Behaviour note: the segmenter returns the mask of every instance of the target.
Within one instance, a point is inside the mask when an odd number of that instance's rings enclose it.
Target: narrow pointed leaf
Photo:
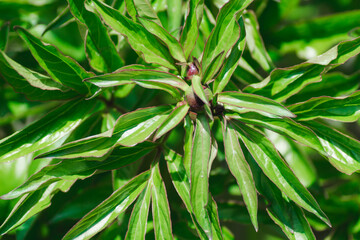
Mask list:
[[[188,112],[189,108],[190,108],[188,104],[182,104],[184,105],[177,106],[171,113],[161,126],[160,126],[155,135],[154,140],[158,139],[159,138],[169,131],[174,128],[184,119]]]
[[[61,100],[70,99],[75,97],[79,95],[78,93],[56,81],[46,76],[31,70],[17,63],[7,56],[4,52],[0,51],[0,70],[1,74],[4,78],[15,90],[15,91],[23,93],[28,99],[33,100],[47,101],[52,100]]]
[[[319,206],[314,198],[300,182],[286,164],[270,141],[263,135],[257,131],[245,125],[239,126],[235,125],[240,137],[255,160],[264,173],[280,190],[301,207],[314,214],[319,218],[330,226],[330,222]]]
[[[207,69],[211,63],[219,53],[224,52],[222,59],[224,59],[227,53],[237,41],[239,37],[240,32],[240,28],[237,22],[240,11],[241,13],[253,0],[234,0],[226,3],[221,9],[217,17],[216,21],[216,25],[209,37],[206,44],[203,54],[202,62],[203,72]]]
[[[0,49],[1,51],[5,51],[7,45],[9,29],[10,29],[10,24],[9,22],[4,24],[3,24],[0,29]]]
[[[186,62],[186,59],[182,48],[178,40],[175,38],[168,32],[162,27],[156,23],[150,20],[148,20],[144,18],[139,18],[139,20],[144,27],[152,34],[156,36],[164,42],[167,46],[172,56],[179,62]]]
[[[47,187],[33,192],[25,196],[19,200],[8,217],[0,227],[0,235],[6,234],[8,232],[16,228],[22,224],[27,220],[36,214],[40,212],[50,206],[51,200],[56,193],[61,190],[61,191],[66,192],[74,184],[75,180],[62,180],[52,184]]]
[[[291,201],[283,196],[282,192],[264,175],[258,167],[253,168],[257,172],[258,178],[256,185],[259,192],[271,203],[266,209],[269,215],[274,222],[281,228],[288,238],[292,240],[305,239],[316,239],[307,220],[301,208]]]
[[[360,115],[360,91],[356,91],[351,95],[347,97],[339,98],[323,97],[313,98],[305,102],[296,104],[289,106],[289,109],[297,115],[297,120],[309,120],[317,118],[322,118],[346,122],[353,122],[359,119]]]
[[[120,146],[116,147],[106,159],[102,161],[84,161],[83,159],[63,160],[60,163],[46,166],[38,172],[33,175],[22,185],[1,197],[3,199],[13,199],[33,191],[49,186],[51,183],[59,181],[62,179],[70,180],[83,179],[91,176],[95,173],[101,171],[105,171],[119,168],[125,166],[138,160],[152,151],[157,145],[150,142],[144,142],[132,147],[126,147]]]
[[[223,92],[218,95],[218,102],[240,108],[251,109],[249,110],[261,113],[263,112],[273,114],[278,116],[287,117],[294,117],[293,113],[280,104],[270,99],[260,96],[252,94],[236,92]]]
[[[207,83],[213,79],[216,75],[222,66],[225,55],[224,57],[224,52],[220,52],[213,60],[205,71],[203,75],[202,83]]]
[[[225,87],[228,83],[231,77],[235,71],[238,65],[238,63],[241,57],[245,47],[246,37],[245,39],[246,34],[245,30],[244,21],[242,17],[241,16],[238,22],[240,27],[240,37],[237,42],[231,50],[231,52],[227,59],[225,60],[224,65],[221,70],[219,74],[216,78],[214,82],[213,89],[214,94],[216,94],[222,92]]]
[[[110,38],[106,28],[102,23],[100,19],[93,13],[86,10],[84,1],[80,0],[68,0],[70,9],[72,13],[78,20],[80,22],[86,26],[88,30],[87,35],[87,49],[91,48],[95,53],[93,56],[99,56],[99,60],[104,67],[102,68],[95,67],[95,69],[101,72],[111,72],[116,70],[124,65],[123,61],[117,52],[114,44]],[[90,63],[92,63],[91,58],[90,59]],[[94,66],[94,64],[91,65]]]
[[[209,101],[211,100],[212,96],[206,96],[205,91],[201,83],[201,77],[196,75],[194,75],[192,81],[192,87],[194,92],[201,100],[204,104],[205,111],[206,113],[210,119],[213,119],[212,112],[210,108],[210,104]]]
[[[196,41],[198,39],[199,31],[199,27],[202,19],[203,13],[204,4],[204,0],[189,0],[188,14],[186,18],[183,30],[181,34],[180,40],[182,47],[183,45],[184,52],[186,59],[188,59],[194,47],[195,47]]]
[[[184,138],[184,146],[183,148],[184,152],[183,163],[186,170],[187,176],[190,176],[191,168],[191,158],[193,142],[194,126],[194,125],[192,121],[189,116],[186,116],[184,122],[185,137]]]
[[[148,184],[141,194],[136,202],[132,211],[128,226],[128,230],[126,234],[125,240],[128,239],[130,240],[135,239],[145,239],[146,231],[148,216],[150,205],[151,195],[153,186],[151,184],[151,179],[150,181],[149,179]]]
[[[333,97],[337,97],[348,96],[352,94],[359,89],[360,85],[359,79],[360,77],[360,73],[359,71],[351,75],[346,75],[340,72],[334,72],[323,75],[321,82],[314,83],[306,86],[302,91],[291,97],[286,101],[287,104],[291,104],[305,101],[310,99],[314,97],[328,96]]]
[[[73,101],[66,104],[49,113],[49,114],[25,128],[13,134],[0,142],[0,162],[10,161],[25,155],[39,150],[51,145],[63,137],[69,134],[87,118],[91,115],[89,112],[94,111],[95,103],[94,101],[85,101],[82,100],[78,101]]]
[[[141,25],[134,22],[124,16],[118,11],[96,0],[92,0],[95,4],[97,10],[107,25],[125,36],[134,50],[143,55],[146,62],[152,63],[156,63],[172,69],[176,70],[176,66],[174,65],[174,61],[166,48],[151,34]]]
[[[173,239],[172,232],[169,204],[167,198],[165,186],[160,174],[159,164],[158,163],[153,167],[152,184],[152,212],[154,224],[155,236],[156,239],[162,239],[166,240],[169,239]]]
[[[236,131],[231,124],[226,126],[223,126],[224,144],[226,160],[229,167],[231,173],[235,177],[250,215],[252,223],[256,231],[258,230],[257,213],[258,203],[256,190],[251,170],[248,164],[245,159],[244,155],[241,149]]]
[[[177,192],[182,200],[192,219],[201,240],[202,239],[208,239],[205,233],[195,218],[191,203],[190,196],[190,181],[184,165],[182,156],[170,149],[166,148],[164,155],[167,162],[168,170],[172,180],[172,182]]]
[[[310,147],[318,151],[322,152],[323,150],[322,146],[320,142],[317,138],[313,131],[297,122],[289,118],[282,118],[274,117],[276,118],[267,117],[263,115],[257,113],[251,112],[246,113],[230,115],[228,116],[239,120],[245,123],[251,124],[263,127],[283,135],[290,137],[298,142]]]
[[[37,38],[21,27],[16,28],[18,34],[21,36],[26,43],[34,57],[39,63],[42,68],[55,80],[69,87],[82,94],[86,94],[90,91],[82,80],[90,77],[93,75],[84,70],[77,62],[70,58],[63,55],[61,52],[51,45],[44,44]]]
[[[42,155],[39,157],[64,158],[93,157],[102,157],[117,145],[121,145],[130,146],[145,141],[166,119],[171,110],[171,106],[158,106],[160,107],[155,107],[140,109],[123,115],[118,118],[112,133],[107,132],[103,134],[82,139],[66,144],[59,148]],[[105,134],[110,135],[112,136],[105,136]]]
[[[108,198],[85,216],[64,236],[63,240],[79,238],[77,239],[89,239],[109,225],[124,211],[125,211],[145,188],[149,177],[149,170],[137,176],[130,181],[124,186],[116,191]]]
[[[260,34],[259,29],[259,25],[257,21],[255,13],[253,11],[249,11],[244,14],[246,33],[247,45],[251,54],[253,59],[257,61],[262,68],[266,71],[271,71],[274,67],[274,65],[269,55],[268,54],[263,41]]]
[[[321,143],[325,152],[325,156],[329,159],[330,163],[340,171],[349,174],[360,170],[360,143],[358,140],[354,139],[347,135],[341,133],[332,128],[316,122],[314,121],[308,121],[303,123],[315,132]]]
[[[204,115],[198,115],[198,117],[196,120],[196,124],[193,142],[192,154],[191,169],[191,182],[190,197],[192,206],[196,219],[208,237],[211,238],[212,236],[210,219],[207,210],[207,205],[209,201],[208,171],[208,167],[210,155],[211,147],[211,140],[210,129],[208,121]]]
[[[283,101],[303,89],[306,85],[321,81],[322,75],[331,69],[345,62],[350,58],[360,53],[360,37],[352,40],[341,42],[336,46],[319,56],[304,63],[287,68],[281,69],[276,69],[263,81],[259,83],[251,85],[244,89],[245,92],[253,93],[268,97],[277,101]]]
[[[184,91],[188,88],[188,84],[182,79],[172,74],[165,72],[153,70],[143,70],[125,69],[112,73],[98,76],[87,79],[86,81],[91,83],[101,88],[117,86],[132,83],[133,81],[140,82],[154,82],[166,84],[173,87],[178,88]]]
[[[209,204],[208,205],[208,209],[210,220],[212,225],[213,239],[220,240],[224,239],[220,224],[218,213],[218,209],[215,201],[211,196],[211,200]]]

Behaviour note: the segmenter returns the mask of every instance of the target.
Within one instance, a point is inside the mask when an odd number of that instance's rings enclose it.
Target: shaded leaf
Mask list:
[[[201,85],[201,77],[196,75],[194,75],[192,81],[192,89],[195,94],[199,97],[204,104],[205,111],[207,115],[210,119],[213,119],[212,112],[210,108],[210,102],[209,102],[212,98],[211,94],[209,94],[209,89],[207,89],[208,93],[206,96],[205,92],[205,88],[204,90],[202,83]]]
[[[108,198],[99,205],[85,216],[64,236],[63,240],[70,239],[78,238],[85,239],[89,239],[102,230],[114,221],[118,215],[125,211],[145,188],[150,174],[149,171],[147,171],[139,175],[134,178],[121,188],[117,190]]]
[[[212,231],[214,235],[213,237],[215,237],[212,239],[224,239],[220,224],[218,213],[218,209],[215,201],[212,197],[211,200],[211,201],[208,205],[208,210],[210,219],[212,226]]]
[[[26,97],[31,100],[47,101],[52,100],[61,100],[70,99],[78,96],[78,93],[65,86],[60,83],[53,80],[51,78],[26,68],[9,58],[4,52],[0,51],[0,70],[1,74],[8,83],[18,92],[25,94]]]
[[[323,97],[313,98],[305,102],[296,104],[289,106],[289,108],[293,113],[297,115],[297,120],[309,120],[317,118],[322,118],[346,122],[352,122],[358,120],[360,116],[360,91],[356,91],[351,95],[347,97],[341,98]]]
[[[183,163],[186,170],[187,175],[190,176],[191,168],[191,158],[193,142],[194,126],[194,125],[189,116],[186,116],[184,122],[185,137],[184,138],[184,146],[183,148],[184,152]]]
[[[228,105],[234,106],[240,108],[244,108],[250,111],[253,111],[261,113],[263,112],[272,114],[285,117],[294,117],[294,114],[280,104],[270,99],[260,96],[252,94],[237,92],[223,92],[218,95],[218,102]]]
[[[71,9],[69,7],[65,7],[63,11],[56,16],[46,27],[42,33],[42,36],[44,36],[48,31],[64,27],[71,22],[75,21],[69,10]]]
[[[5,51],[7,44],[9,31],[10,27],[10,23],[8,23],[10,22],[3,24],[0,29],[0,49],[1,51]]]
[[[92,111],[96,111],[95,105],[96,105],[94,101],[88,101],[81,100],[77,101],[73,101],[63,105],[27,127],[0,141],[0,154],[1,158],[0,162],[10,161],[25,155],[42,149],[53,144],[63,137],[71,133],[82,122],[91,115]]]
[[[92,67],[96,70],[102,72],[110,72],[114,71],[124,65],[123,61],[117,52],[114,44],[110,38],[106,28],[102,23],[100,19],[93,13],[86,10],[84,1],[80,0],[68,0],[70,9],[73,15],[77,18],[79,22],[87,26],[86,48],[88,53],[92,53],[90,56],[89,61]],[[95,63],[95,60],[101,62],[99,63]],[[104,67],[98,67],[99,65]]]
[[[223,126],[223,134],[225,153],[227,163],[232,174],[235,177],[250,215],[252,223],[256,231],[258,230],[257,213],[258,203],[256,190],[253,178],[250,167],[246,161],[243,153],[241,149],[236,131],[230,123],[229,125]]]
[[[38,39],[32,35],[27,31],[20,27],[16,28],[17,33],[21,36],[26,43],[34,57],[38,61],[40,65],[54,80],[59,82],[69,87],[82,94],[87,94],[89,91],[88,87],[82,82],[83,79],[91,77],[92,75],[84,70],[77,62],[70,58],[63,55],[61,52],[51,45],[44,44]]]
[[[287,68],[281,69],[276,69],[263,81],[259,83],[250,85],[243,90],[246,92],[253,93],[272,98],[277,101],[283,101],[298,92],[309,84],[321,81],[322,75],[331,69],[343,63],[360,52],[360,38],[355,38],[357,39],[342,42],[340,43],[323,54],[304,63]]]
[[[174,61],[166,48],[151,34],[142,26],[132,21],[124,16],[118,11],[96,0],[92,0],[95,4],[97,10],[107,25],[111,27],[115,30],[124,35],[127,39],[132,48],[139,53],[142,53],[145,60],[150,63],[154,63],[159,64],[172,69],[176,70],[176,66],[174,65]]]
[[[252,11],[248,11],[243,15],[245,20],[244,19],[245,24],[247,44],[248,47],[253,59],[257,61],[262,68],[268,72],[274,68],[274,65],[270,57],[267,52],[259,31],[259,25],[257,21],[255,13]]]
[[[280,190],[301,207],[314,214],[319,218],[330,226],[330,223],[326,216],[323,212],[314,198],[300,182],[296,177],[291,170],[285,163],[272,144],[266,137],[257,131],[245,125],[240,125],[242,126],[235,125],[240,137],[255,160],[264,173]]]
[[[167,26],[168,31],[174,35],[172,36],[176,37],[178,40],[178,37],[177,36],[181,27],[182,15],[182,7],[183,1],[181,0],[168,0],[166,1],[167,5],[167,15],[168,19]],[[174,32],[177,32],[177,34],[173,34],[173,31]],[[186,61],[185,59],[184,63]]]

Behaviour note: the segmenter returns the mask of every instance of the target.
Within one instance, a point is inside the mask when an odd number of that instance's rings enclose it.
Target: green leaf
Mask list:
[[[19,200],[8,217],[0,227],[0,234],[3,235],[11,231],[19,226],[36,214],[40,212],[45,209],[51,205],[51,200],[56,193],[60,190],[64,192],[68,191],[70,187],[76,182],[72,180],[62,180],[52,184],[47,187],[33,192],[25,196]]]
[[[359,141],[339,132],[334,129],[322,124],[318,123],[314,121],[303,122],[303,125],[307,126],[315,132],[320,141],[322,145],[326,155],[332,165],[340,171],[350,175],[352,173],[360,170],[360,143]]]
[[[255,13],[252,11],[248,11],[243,15],[245,20],[244,19],[245,24],[246,34],[246,42],[253,59],[256,60],[263,69],[269,72],[270,71],[274,68],[274,64],[273,64],[271,59],[267,52],[259,31],[259,25],[257,21]]]
[[[194,126],[194,125],[192,121],[189,116],[186,116],[184,122],[185,137],[184,138],[184,146],[183,148],[184,152],[183,163],[186,170],[187,175],[190,176],[191,168],[191,159],[193,142]]]
[[[240,125],[242,126],[235,125],[240,137],[255,160],[264,173],[280,190],[301,207],[314,214],[331,227],[329,220],[323,212],[314,198],[300,182],[278,153],[270,141],[261,133],[245,125]]]
[[[46,76],[26,68],[9,58],[4,52],[0,51],[0,70],[4,78],[17,92],[24,93],[27,98],[31,100],[45,101],[54,100],[61,100],[70,99],[78,96],[78,93]]]
[[[195,218],[190,198],[190,181],[184,165],[182,156],[170,149],[166,148],[164,150],[165,159],[167,162],[168,170],[172,180],[172,182],[177,192],[185,205],[186,208],[190,214],[200,238],[203,239],[207,239],[207,237],[199,224]]]
[[[123,69],[125,70],[120,70],[113,73],[97,76],[85,80],[101,88],[118,86],[120,85],[129,84],[134,82],[139,84],[143,84],[148,83],[148,84],[155,83],[165,84],[173,87],[178,88],[185,92],[189,85],[182,79],[172,74],[165,72],[155,70],[151,70],[129,69]]]
[[[279,225],[288,238],[292,240],[301,239],[316,239],[307,220],[301,208],[286,198],[284,198],[282,193],[267,177],[262,174],[260,169],[257,166],[256,170],[258,175],[257,188],[262,195],[271,203],[266,209],[269,215],[274,222]]]
[[[250,215],[252,223],[256,231],[258,230],[257,213],[258,204],[257,197],[256,189],[250,167],[246,161],[243,153],[241,149],[236,131],[231,124],[227,125],[223,125],[223,134],[225,153],[227,163],[232,174],[235,177]]]
[[[237,114],[227,114],[229,117],[240,120],[240,121],[245,123],[263,127],[278,133],[285,136],[292,138],[298,142],[310,147],[318,151],[322,151],[322,147],[320,142],[317,138],[313,131],[304,126],[289,118],[280,118],[276,117],[272,118],[253,112]]]
[[[212,231],[214,235],[213,237],[215,237],[212,239],[217,239],[221,240],[224,239],[220,224],[219,219],[218,213],[218,209],[215,200],[212,198],[211,197],[211,201],[208,205],[208,210],[210,219],[212,226]]]
[[[305,102],[296,104],[289,106],[289,109],[297,115],[297,120],[309,120],[317,118],[322,118],[345,122],[353,122],[358,120],[360,116],[360,91],[356,91],[351,95],[347,97],[343,98],[321,97],[311,99]]]
[[[92,75],[83,69],[77,62],[70,58],[65,56],[58,50],[53,46],[45,44],[21,27],[16,28],[17,33],[21,36],[26,43],[34,57],[38,61],[40,65],[54,80],[59,82],[69,87],[82,94],[87,94],[89,91],[88,87],[82,82],[83,79],[91,77]]]
[[[159,138],[169,131],[174,128],[184,119],[188,112],[190,107],[187,103],[186,103],[182,105],[178,105],[171,113],[168,117],[159,128],[156,133],[154,137],[154,141],[155,140]]]
[[[147,223],[150,204],[152,189],[153,187],[151,183],[150,179],[146,187],[140,195],[132,211],[128,226],[128,229],[126,235],[125,240],[130,239],[128,240],[135,239],[145,239]]]
[[[238,65],[238,63],[241,57],[245,47],[246,38],[245,40],[246,33],[243,18],[241,16],[238,22],[240,27],[240,37],[237,42],[231,50],[231,52],[229,56],[225,61],[223,66],[219,74],[216,78],[214,82],[213,89],[214,94],[221,93],[228,83],[231,77],[235,71]]]
[[[3,24],[0,29],[0,49],[1,51],[5,51],[7,45],[8,39],[8,35],[10,27],[10,23],[9,22],[4,24]]]
[[[204,115],[198,115],[196,120],[196,124],[193,142],[192,154],[191,169],[191,181],[190,198],[195,217],[201,227],[209,238],[212,238],[211,224],[207,210],[208,200],[209,202],[208,169],[211,146],[211,140],[210,129],[208,121]]]
[[[64,240],[77,238],[80,239],[89,239],[102,230],[110,224],[116,219],[118,215],[125,211],[145,188],[150,174],[149,171],[147,171],[137,176],[130,181],[124,186],[116,191],[108,198],[80,220],[64,237]]]
[[[175,38],[176,37],[178,39],[177,35],[180,32],[182,19],[182,7],[183,1],[181,0],[168,0],[166,1],[167,7],[167,15],[168,19],[167,28],[170,33],[177,32],[177,34],[173,34]],[[185,59],[184,63],[186,61]]]
[[[195,45],[198,38],[199,32],[199,26],[201,22],[203,14],[204,0],[190,0],[189,3],[188,12],[183,29],[183,30],[180,37],[180,42],[183,47],[186,59],[189,59],[189,57]]]
[[[86,25],[87,29],[86,46],[89,55],[91,53],[89,60],[92,67],[96,70],[100,72],[111,72],[116,70],[124,65],[123,61],[117,52],[114,44],[111,40],[106,27],[102,23],[100,19],[93,13],[86,10],[84,1],[80,0],[68,0],[70,9],[72,13],[78,20],[82,24]],[[95,60],[100,61],[99,63],[95,63]],[[96,67],[100,65],[104,67]]]
[[[214,76],[218,73],[219,70],[222,66],[223,62],[225,55],[224,57],[224,52],[222,52],[218,54],[209,65],[208,67],[203,74],[202,82],[205,83],[207,83],[212,80]]]
[[[40,150],[53,144],[60,139],[68,135],[87,118],[91,115],[92,111],[95,111],[95,101],[88,101],[80,100],[78,101],[73,101],[63,105],[27,127],[13,134],[7,138],[0,141],[0,154],[1,158],[0,162],[10,161],[30,153]]]
[[[249,111],[253,111],[261,113],[268,113],[284,117],[294,117],[293,113],[280,104],[270,99],[260,96],[252,94],[237,92],[223,92],[218,95],[218,102],[228,105],[233,106],[240,108],[244,108]]]
[[[201,77],[196,75],[194,75],[192,81],[192,89],[195,94],[199,97],[204,104],[205,111],[207,115],[210,119],[213,119],[212,112],[210,108],[210,102],[208,101],[212,100],[212,96],[208,95],[205,94],[205,91],[202,84],[201,83]],[[208,88],[207,90],[209,90]]]
[[[304,63],[287,68],[280,69],[276,69],[263,81],[259,83],[251,85],[244,89],[245,92],[253,93],[268,97],[277,101],[283,101],[298,92],[309,84],[321,81],[322,75],[331,69],[345,62],[350,58],[356,55],[360,52],[360,38],[355,38],[357,39],[342,42],[321,55]]]
[[[221,63],[227,53],[233,46],[237,41],[239,37],[240,32],[240,28],[237,22],[238,17],[241,12],[253,1],[251,0],[234,0],[227,3],[222,7],[217,17],[217,22],[213,30],[208,39],[203,53],[202,62],[202,66],[204,73],[215,58],[219,53],[224,52]]]
[[[175,38],[168,32],[162,27],[158,24],[150,20],[148,20],[144,18],[138,18],[141,23],[149,32],[157,37],[162,41],[165,43],[169,50],[169,51],[174,58],[175,59],[180,62],[186,62],[186,58],[185,57],[184,52],[178,40]]]
[[[306,86],[300,92],[293,96],[289,98],[286,102],[287,104],[291,104],[305,101],[311,99],[309,98],[324,96],[338,97],[351,95],[357,90],[358,90],[360,86],[360,82],[358,80],[360,77],[360,72],[357,72],[351,75],[345,75],[340,72],[333,72],[322,76],[322,82],[314,83]]]
[[[170,213],[169,204],[167,198],[165,186],[160,174],[159,163],[153,166],[152,175],[152,212],[154,224],[155,234],[155,239],[173,239],[172,233]]]
[[[132,147],[125,147],[121,146],[115,147],[109,156],[104,161],[89,161],[81,159],[65,160],[65,159],[56,164],[48,165],[33,175],[22,185],[1,197],[3,199],[14,199],[27,193],[41,189],[50,185],[51,183],[59,181],[63,179],[70,180],[83,179],[91,176],[97,172],[106,171],[123,167],[138,160],[152,151],[157,145],[150,142],[144,142]]]
[[[145,18],[153,20],[157,23],[161,25],[161,23],[157,15],[152,6],[148,0],[125,0],[127,10],[130,16],[132,17],[133,21],[136,21],[139,16],[143,18]]]
[[[118,145],[132,146],[144,141],[165,121],[168,116],[168,114],[171,110],[171,106],[161,106],[157,107],[153,107],[141,109],[122,115],[117,120],[114,128],[112,131],[82,139],[66,144],[59,148],[42,155],[39,157],[56,158],[68,158],[91,157],[101,157],[108,153],[112,148]]]
[[[176,70],[176,65],[175,67],[174,61],[166,48],[151,34],[142,26],[132,21],[124,16],[118,11],[96,0],[92,0],[95,4],[97,10],[107,25],[111,27],[115,30],[124,35],[127,39],[132,48],[143,56],[145,61],[150,63],[154,63],[162,65],[168,68]]]

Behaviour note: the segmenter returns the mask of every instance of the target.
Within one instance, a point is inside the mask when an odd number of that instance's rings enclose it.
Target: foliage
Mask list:
[[[302,5],[300,1],[204,0],[114,0],[22,1],[0,1],[0,138],[0,202],[1,220],[0,233],[4,239],[91,239],[237,239],[241,237],[263,239],[269,236],[292,239],[354,239],[360,237],[359,210],[360,193],[357,173],[360,169],[359,119],[360,113],[359,70],[360,64],[359,10],[350,11],[357,1],[312,2]],[[328,12],[317,12],[325,6]]]

